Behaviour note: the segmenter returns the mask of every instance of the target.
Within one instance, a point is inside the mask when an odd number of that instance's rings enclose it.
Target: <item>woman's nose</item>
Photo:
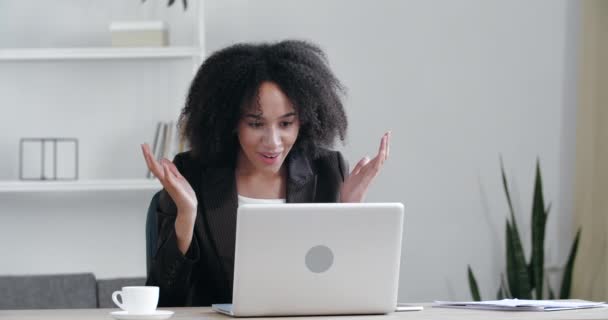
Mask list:
[[[265,132],[263,139],[263,143],[268,146],[273,147],[280,145],[280,137],[279,130],[278,130],[274,128],[268,128]]]

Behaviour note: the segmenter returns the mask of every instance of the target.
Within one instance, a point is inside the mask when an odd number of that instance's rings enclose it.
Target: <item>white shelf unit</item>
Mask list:
[[[194,24],[196,37],[192,46],[144,47],[77,47],[55,48],[0,48],[0,65],[6,63],[17,63],[67,61],[81,62],[86,61],[115,61],[119,60],[142,61],[153,59],[164,61],[189,59],[192,64],[192,70],[194,74],[204,59],[205,49],[204,0],[198,0],[198,6],[196,23]],[[157,180],[146,179],[142,177],[142,179],[124,179],[120,178],[80,180],[73,181],[61,180],[24,181],[16,180],[0,180],[0,193],[8,193],[70,191],[154,190],[163,188]],[[172,114],[178,110],[168,110]]]
[[[15,1],[0,11],[3,28],[13,31],[2,37],[3,46],[0,50],[0,178],[0,242],[11,245],[13,250],[5,250],[0,269],[0,274],[46,274],[91,272],[100,279],[146,276],[146,250],[145,225],[151,197],[162,188],[159,181],[146,178],[147,171],[138,145],[145,142],[153,143],[157,122],[176,121],[185,101],[188,85],[203,59],[205,50],[203,15],[203,0],[190,0],[187,13],[177,5],[168,9],[166,1],[109,0],[96,2],[61,0],[50,2],[39,2],[33,12],[31,4]],[[19,159],[19,140],[27,137],[69,137],[78,139],[78,181],[19,181],[19,168],[37,168],[38,161],[32,156],[21,163]],[[168,21],[171,47],[108,47],[110,35],[106,27],[111,20],[162,20]],[[71,167],[60,162],[58,167]]]
[[[99,47],[97,48],[35,48],[13,49],[4,49],[0,50],[0,61],[17,61],[40,60],[79,60],[96,59],[100,60],[107,59],[156,59],[179,58],[192,58],[198,61],[202,54],[201,49],[197,47],[157,47],[125,48]]]
[[[21,193],[30,192],[61,192],[84,191],[131,191],[159,190],[163,187],[157,179],[108,179],[106,180],[89,180],[57,181],[50,180],[42,181],[22,181],[18,180],[12,181],[0,181],[0,193],[12,193],[17,192]]]

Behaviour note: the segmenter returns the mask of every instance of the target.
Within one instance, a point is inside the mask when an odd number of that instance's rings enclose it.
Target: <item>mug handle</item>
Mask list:
[[[122,291],[115,291],[114,293],[113,291],[112,298],[113,301],[120,309],[125,310],[126,310],[123,303],[119,302],[117,298],[118,298],[119,294],[121,299],[124,302],[122,295]]]

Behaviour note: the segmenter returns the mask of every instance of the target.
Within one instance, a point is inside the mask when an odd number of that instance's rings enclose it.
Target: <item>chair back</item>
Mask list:
[[[155,193],[151,200],[150,204],[148,208],[146,220],[146,261],[147,271],[149,272],[151,265],[152,260],[154,257],[156,250],[158,237],[157,216],[157,212],[159,204],[160,191]]]
[[[84,273],[80,274],[27,275],[0,276],[0,309],[71,309],[76,308],[80,309],[97,307],[96,279],[92,273]]]

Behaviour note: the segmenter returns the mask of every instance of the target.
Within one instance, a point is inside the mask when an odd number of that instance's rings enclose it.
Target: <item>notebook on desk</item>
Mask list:
[[[243,205],[238,208],[237,219],[233,297],[232,304],[214,304],[212,310],[233,316],[283,316],[349,314],[382,314],[396,311],[404,209],[401,203],[332,203],[328,204],[293,204]]]

